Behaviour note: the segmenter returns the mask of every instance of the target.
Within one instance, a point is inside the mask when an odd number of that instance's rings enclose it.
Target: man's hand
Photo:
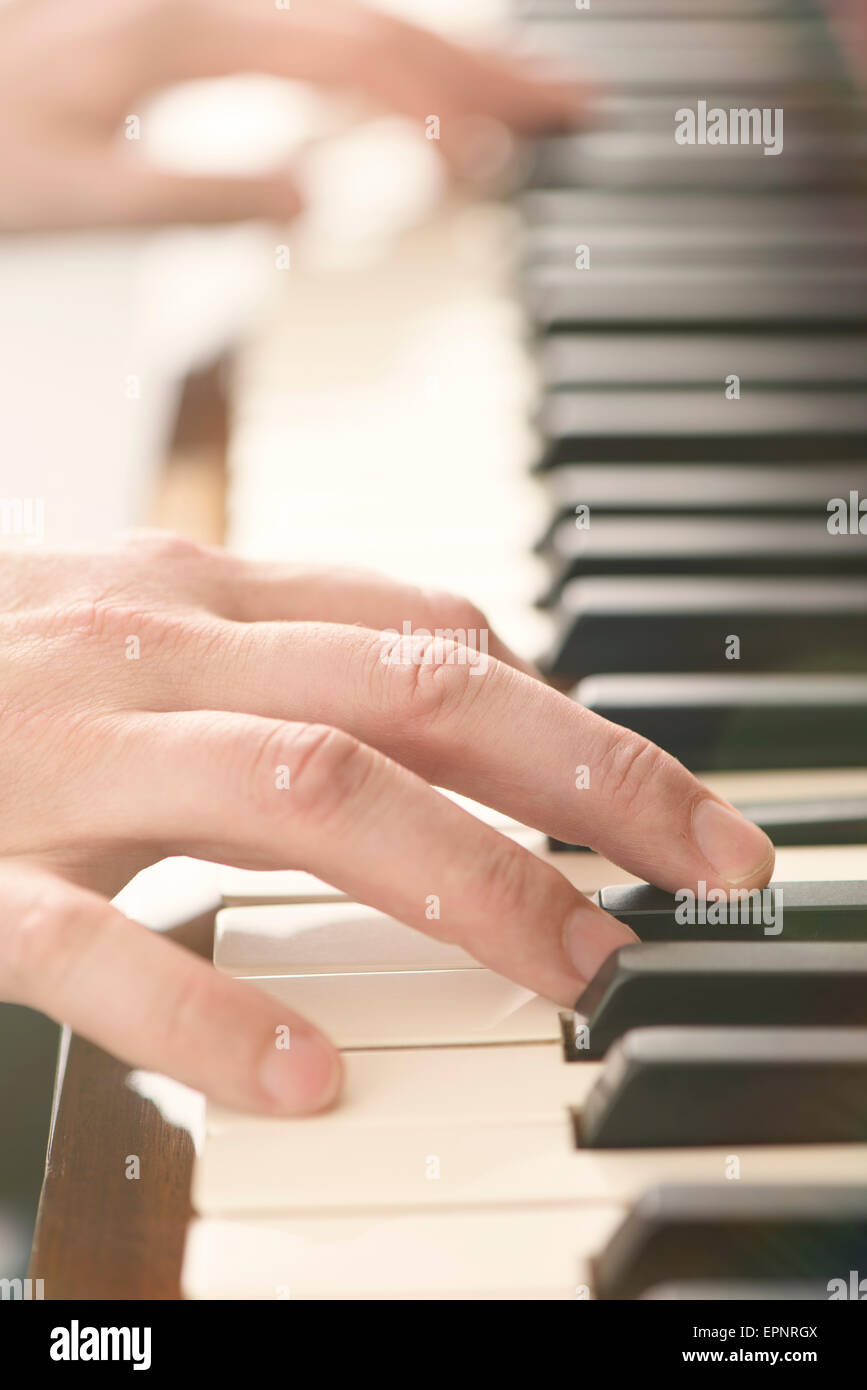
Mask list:
[[[431,113],[441,121],[441,150],[458,162],[469,139],[468,118],[486,117],[519,132],[564,128],[576,121],[580,101],[573,84],[544,80],[524,63],[460,47],[424,30],[347,0],[293,0],[289,9],[277,8],[272,0],[60,0],[23,0],[0,12],[0,231],[265,218],[285,219],[298,212],[299,195],[285,170],[258,177],[196,177],[157,170],[135,157],[136,143],[123,139],[124,120],[155,91],[181,81],[253,72],[300,80],[335,89],[360,92],[382,106],[418,119],[420,132]]]
[[[123,917],[104,900],[140,869],[166,855],[183,854],[260,869],[303,868],[422,931],[459,944],[483,964],[552,999],[569,1005],[609,952],[633,938],[629,930],[587,901],[558,872],[441,796],[430,783],[458,790],[565,840],[586,843],[661,887],[765,885],[774,856],[766,835],[709,792],[679,763],[643,739],[590,713],[536,680],[492,634],[485,671],[466,663],[467,648],[449,641],[425,663],[411,638],[383,640],[383,628],[488,630],[484,616],[464,600],[395,585],[367,574],[299,571],[255,564],[158,533],[145,533],[102,555],[9,553],[0,571],[0,856],[0,997],[37,1007],[135,1065],[164,1071],[231,1106],[283,1115],[323,1107],[335,1097],[341,1076],[338,1056],[325,1037],[247,984],[221,976],[197,957]],[[292,1027],[292,1049],[274,1048],[275,1028]],[[441,898],[441,919],[427,920],[430,893]],[[577,766],[590,768],[590,788],[576,790]]]

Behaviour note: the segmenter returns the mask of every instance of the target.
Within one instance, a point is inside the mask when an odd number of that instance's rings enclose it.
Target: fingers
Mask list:
[[[116,833],[159,844],[162,850],[258,868],[301,867],[338,886],[354,900],[371,905],[439,939],[457,943],[480,962],[547,997],[569,1004],[612,949],[633,939],[630,931],[581,897],[560,874],[449,801],[416,776],[339,730],[209,712],[142,716],[127,721],[120,736],[111,734],[114,763],[125,772],[90,811],[107,819],[92,826],[94,835]]]
[[[151,85],[252,71],[324,85],[359,89],[374,100],[398,112],[424,119],[434,112],[445,122],[470,114],[489,116],[517,130],[531,131],[575,125],[583,105],[573,83],[554,82],[528,63],[472,50],[392,16],[357,5],[294,1],[290,7],[253,12],[248,5],[224,2],[205,11],[193,4],[159,7],[149,19],[151,28],[170,29],[172,41],[147,46],[148,78]]]
[[[337,1052],[316,1029],[256,989],[221,975],[199,958],[123,917],[101,897],[31,867],[7,864],[0,871],[4,908],[0,939],[0,997],[39,1009],[134,1066],[165,1073],[234,1108],[283,1116],[322,1109],[333,1101],[340,1087],[341,1065]]]
[[[401,638],[385,643],[381,635],[354,628],[309,624],[224,624],[189,668],[186,696],[189,707],[210,707],[333,725],[346,730],[437,784],[460,791],[568,842],[588,844],[631,871],[670,891],[704,880],[717,886],[763,885],[773,869],[773,849],[765,834],[712,794],[680,763],[639,736],[605,720],[522,673],[449,642]]]
[[[279,621],[314,621],[380,630],[438,630],[442,632],[486,634],[487,649],[493,657],[527,673],[539,675],[504,643],[490,627],[486,617],[475,605],[460,596],[398,583],[372,571],[327,569],[316,570],[232,559],[229,571],[218,581],[220,611],[226,616],[246,622]]]

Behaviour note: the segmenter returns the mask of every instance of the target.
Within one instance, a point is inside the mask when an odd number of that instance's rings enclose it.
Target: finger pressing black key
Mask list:
[[[738,913],[728,912],[725,925],[708,920],[707,907],[692,914],[688,896],[677,897],[647,884],[607,886],[597,893],[598,905],[629,926],[642,941],[708,941],[724,935],[727,940],[761,940],[767,930],[762,895],[778,889],[782,906],[783,934],[788,942],[867,942],[867,881],[799,882],[775,882],[769,890],[745,890],[739,896]],[[867,842],[867,801],[854,799],[853,824],[861,827],[860,840]],[[807,824],[812,831],[819,828],[815,818],[808,816],[805,807],[791,807],[792,812],[804,811]],[[770,834],[767,820],[753,817]],[[843,843],[843,839],[830,839],[825,843]],[[848,803],[831,803],[834,810]],[[812,837],[803,843],[822,842]],[[766,905],[773,906],[773,900],[765,898]]]

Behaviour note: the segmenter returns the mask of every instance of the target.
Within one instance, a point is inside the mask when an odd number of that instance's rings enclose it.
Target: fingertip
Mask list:
[[[301,1031],[294,1027],[278,1025],[273,1038],[268,1041],[259,1069],[258,1080],[264,1096],[265,1108],[278,1115],[299,1115],[320,1112],[334,1104],[342,1088],[343,1066],[340,1054],[323,1035],[310,1031]]]
[[[693,810],[692,831],[696,846],[712,871],[724,882],[735,887],[749,886],[762,887],[768,883],[773,872],[775,857],[773,844],[763,830],[745,817],[733,807],[710,795],[699,800]]]

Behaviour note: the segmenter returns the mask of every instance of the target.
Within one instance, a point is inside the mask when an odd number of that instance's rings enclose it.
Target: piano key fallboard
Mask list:
[[[538,386],[536,488],[550,509],[534,540],[548,579],[534,594],[550,630],[544,666],[590,708],[655,738],[780,841],[775,880],[724,920],[637,880],[587,848],[560,845],[480,805],[473,811],[550,862],[641,938],[609,959],[570,1014],[305,873],[225,870],[214,961],[325,1027],[346,1055],[346,1092],[338,1108],[310,1120],[267,1120],[211,1106],[196,1171],[183,1288],[193,1298],[466,1299],[827,1298],[829,1281],[867,1267],[867,356],[867,205],[863,112],[818,4],[781,0],[592,0],[520,0],[512,14],[521,42],[602,77],[605,85],[586,132],[541,141],[522,162],[516,279]],[[782,149],[674,139],[679,108],[784,112]],[[493,498],[504,509],[508,480],[492,473]],[[462,465],[468,476],[487,465],[470,450]]]

